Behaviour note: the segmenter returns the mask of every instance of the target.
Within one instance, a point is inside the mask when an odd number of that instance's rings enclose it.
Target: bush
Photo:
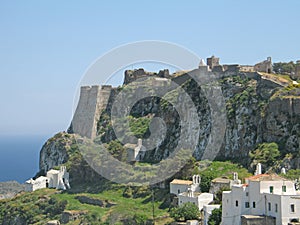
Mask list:
[[[199,209],[198,208],[195,204],[188,202],[189,203],[185,203],[179,207],[173,208],[171,209],[170,216],[177,221],[184,221],[188,220],[199,219],[200,215]]]
[[[212,212],[211,216],[209,217],[208,224],[211,225],[219,225],[221,223],[222,213],[222,209],[221,207],[218,209],[214,209]]]

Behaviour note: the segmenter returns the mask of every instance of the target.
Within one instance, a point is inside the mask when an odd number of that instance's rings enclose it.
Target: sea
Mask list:
[[[5,136],[1,135],[0,138],[0,182],[10,181],[14,180],[20,182],[18,183],[23,183],[27,180],[34,176],[39,170],[39,153],[43,145],[49,137],[45,136],[29,135]]]

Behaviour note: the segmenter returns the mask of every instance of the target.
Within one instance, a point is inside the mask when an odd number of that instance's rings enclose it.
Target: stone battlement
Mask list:
[[[124,76],[124,84],[128,84],[138,79],[151,77],[152,76],[163,78],[168,78],[170,77],[169,70],[167,69],[161,70],[157,73],[153,72],[148,72],[141,68],[133,70],[126,70]]]

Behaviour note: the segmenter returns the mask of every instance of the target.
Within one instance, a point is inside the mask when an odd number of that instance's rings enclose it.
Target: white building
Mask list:
[[[142,160],[146,152],[146,148],[143,146],[142,139],[138,139],[138,143],[136,144],[129,144],[129,143],[124,146],[126,148],[127,154],[127,162],[143,161]]]
[[[211,216],[213,210],[215,209],[219,209],[220,207],[220,205],[204,205],[203,208],[203,218],[204,216],[203,223],[204,225],[208,225],[208,221],[210,216]]]
[[[26,192],[30,192],[34,191],[38,189],[46,188],[47,186],[48,180],[50,180],[46,177],[43,176],[39,177],[35,180],[31,179],[26,181],[25,184],[25,190]]]
[[[199,187],[201,180],[200,176],[198,175],[194,175],[193,177],[193,181],[185,180],[174,179],[170,184],[170,193],[175,194],[178,196],[181,193],[189,191],[187,190],[191,190],[194,192],[198,192],[200,191],[200,187]]]
[[[31,179],[26,181],[25,184],[25,191],[30,192],[34,191],[38,189],[47,188],[54,188],[62,190],[65,190],[70,188],[69,179],[69,174],[66,170],[66,166],[62,166],[61,165],[60,170],[56,170],[52,169],[53,170],[48,171],[46,177],[44,176],[39,177],[35,180]]]
[[[296,191],[294,183],[277,175],[260,174],[253,176],[246,179],[246,184],[238,185],[233,185],[231,191],[224,191],[222,199],[222,225],[241,225],[241,217],[246,218],[252,216],[274,217],[275,219],[276,225],[287,225],[292,220],[299,220],[300,214],[300,193]]]
[[[208,204],[212,202],[213,200],[213,194],[209,193],[204,193],[196,192],[189,190],[187,191],[189,192],[184,192],[179,194],[178,197],[178,205],[180,206],[184,204],[189,202],[195,204],[198,208],[200,212],[203,208],[203,206]]]
[[[66,167],[61,165],[60,170],[55,170],[53,169],[47,172],[47,178],[49,178],[49,183],[48,187],[50,188],[54,188],[62,190],[65,190],[70,188],[69,181],[69,174],[66,170]]]

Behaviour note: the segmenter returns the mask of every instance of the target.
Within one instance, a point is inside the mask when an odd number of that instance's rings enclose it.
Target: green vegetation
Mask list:
[[[232,163],[228,161],[224,162],[214,161],[206,168],[202,171],[200,172],[201,178],[201,182],[200,187],[202,192],[208,192],[210,187],[211,180],[218,177],[227,177],[231,179],[233,179],[233,173],[236,172],[238,173],[239,177],[241,180],[247,177],[251,176],[251,175],[248,171],[248,170],[237,164]]]
[[[278,158],[280,156],[280,152],[276,143],[272,142],[273,143],[263,143],[258,145],[257,149],[254,150],[249,153],[250,158],[256,163],[261,163],[268,167],[272,166]]]
[[[275,73],[282,74],[289,74],[295,71],[295,63],[292,61],[291,61],[287,63],[286,62],[282,62],[274,63],[273,66],[273,70]]]
[[[221,223],[222,215],[222,209],[221,207],[218,209],[214,209],[212,212],[211,216],[209,217],[208,224],[211,225],[219,225]]]
[[[142,138],[145,134],[149,128],[149,127],[151,121],[151,117],[137,117],[129,116],[129,124],[130,130],[133,134],[135,136],[138,138]]]
[[[198,208],[195,204],[188,202],[189,203],[184,203],[184,204],[178,207],[172,208],[170,214],[170,216],[176,220],[177,221],[184,221],[188,220],[199,219],[200,215],[199,209]]]
[[[286,174],[279,174],[282,176],[290,180],[295,180],[300,178],[300,169],[291,169],[289,170],[288,170]]]
[[[46,224],[42,222],[52,219],[59,219],[62,212],[66,207],[67,201],[63,200],[59,200],[54,197],[56,190],[50,189],[43,189],[35,191],[34,193],[24,193],[16,197],[12,200],[0,200],[0,223],[3,224],[5,220],[8,221],[18,218],[23,221],[26,221],[26,224]]]
[[[224,85],[236,86],[237,89],[240,89],[232,96],[230,96],[226,102],[226,109],[228,118],[231,119],[235,117],[236,111],[239,107],[249,105],[250,102],[258,97],[256,93],[255,84],[252,80],[246,77],[244,78],[240,76],[230,76],[232,77],[227,77],[220,80],[221,84]]]
[[[94,188],[89,184],[89,192],[84,191],[86,187],[84,185],[72,190],[72,188],[70,193],[66,192],[60,193],[53,189],[41,189],[31,193],[23,193],[11,200],[0,200],[0,223],[1,225],[7,216],[11,219],[21,217],[28,224],[45,224],[48,220],[60,219],[63,210],[76,211],[84,212],[77,222],[81,221],[90,224],[124,224],[119,221],[127,221],[127,224],[144,224],[148,221],[153,219],[152,210],[153,204],[156,221],[160,221],[160,218],[168,217],[168,204],[163,203],[169,199],[168,190],[154,190],[154,201],[152,205],[152,193],[149,187],[137,187],[133,188],[133,193],[132,197],[124,197],[123,194],[127,187],[115,184],[109,186],[109,190],[106,190],[95,193],[100,188],[96,186]],[[94,205],[81,203],[77,198],[79,196],[85,196],[103,201],[112,203],[113,205],[107,208]]]
[[[299,98],[300,94],[300,84],[289,84],[289,85],[285,87],[278,90],[272,97],[272,99],[277,98],[275,97],[283,98],[287,98],[291,97],[295,98]]]

